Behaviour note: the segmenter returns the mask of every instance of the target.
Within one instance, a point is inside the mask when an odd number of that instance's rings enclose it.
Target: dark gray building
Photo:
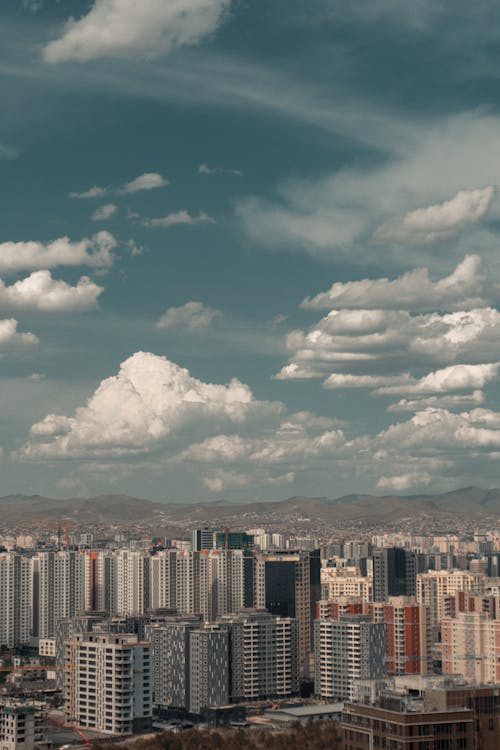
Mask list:
[[[393,547],[394,548],[381,548],[373,550],[373,601],[386,602],[389,596],[416,596],[416,579],[417,573],[416,554],[405,549]]]
[[[230,697],[230,678],[229,671],[230,661],[228,628],[217,625],[209,625],[204,627],[195,629],[189,631],[189,685],[188,708],[190,713],[199,714],[206,708],[228,705]]]
[[[185,709],[189,706],[190,652],[190,631],[200,627],[202,617],[195,615],[186,615],[172,618],[161,624],[153,624],[146,627],[146,638],[151,643],[152,649],[153,701],[156,706]]]

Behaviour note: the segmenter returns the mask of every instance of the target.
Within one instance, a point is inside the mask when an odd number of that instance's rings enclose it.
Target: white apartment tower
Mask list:
[[[64,703],[67,721],[80,727],[117,735],[131,734],[150,728],[152,713],[152,696],[150,644],[139,640],[136,634],[78,633],[65,642]]]
[[[442,621],[442,665],[444,674],[457,673],[464,675],[466,680],[475,683],[500,683],[500,620],[492,619],[486,614],[481,612],[460,612],[454,617],[445,617]]]
[[[57,621],[63,618],[72,617],[85,610],[85,564],[84,557],[80,552],[70,551],[58,551],[56,552],[38,552],[31,560],[32,590],[32,605],[33,617],[32,634],[41,638],[50,638],[54,636]]]
[[[116,553],[116,612],[120,615],[134,615],[143,614],[149,605],[149,570],[150,560],[148,551],[120,549]]]
[[[345,615],[338,620],[328,619],[315,621],[315,694],[323,700],[353,700],[353,681],[361,679],[377,679],[386,676],[387,626],[383,623],[372,623],[369,615]]]

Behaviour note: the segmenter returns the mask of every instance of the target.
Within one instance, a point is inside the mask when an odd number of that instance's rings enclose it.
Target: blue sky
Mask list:
[[[0,182],[3,208],[0,229],[0,492],[64,495],[122,492],[167,500],[278,498],[297,494],[338,496],[348,492],[433,492],[467,484],[496,485],[500,443],[498,270],[500,123],[498,88],[500,10],[492,0],[400,3],[395,0],[287,0],[142,0],[95,0],[86,3],[49,0],[5,0],[0,11]]]

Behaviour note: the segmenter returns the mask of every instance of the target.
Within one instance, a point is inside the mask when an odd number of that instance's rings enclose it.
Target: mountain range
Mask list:
[[[9,495],[0,498],[0,512],[2,520],[9,525],[32,523],[48,524],[71,523],[77,524],[96,523],[124,524],[161,521],[162,525],[190,521],[198,523],[235,518],[252,520],[252,525],[278,518],[301,518],[327,522],[364,520],[375,523],[390,519],[392,521],[425,515],[429,520],[459,517],[475,519],[500,517],[500,489],[483,489],[476,487],[466,487],[442,494],[405,496],[399,495],[378,496],[361,494],[349,495],[334,499],[323,497],[294,497],[279,501],[253,501],[238,503],[224,501],[190,504],[159,502],[123,495],[103,495],[87,498],[54,499],[41,496]]]

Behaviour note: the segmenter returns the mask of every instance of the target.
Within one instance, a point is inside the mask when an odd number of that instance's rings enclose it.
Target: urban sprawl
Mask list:
[[[0,745],[3,750],[30,750],[115,740],[169,729],[178,732],[187,727],[280,727],[303,721],[337,721],[345,750],[387,748],[417,750],[500,749],[500,528],[420,529],[385,531],[367,527],[318,529],[318,535],[265,528],[185,528],[177,539],[155,536],[153,529],[114,526],[109,528],[64,526],[43,528],[40,524],[33,528],[2,528],[0,536]]]

